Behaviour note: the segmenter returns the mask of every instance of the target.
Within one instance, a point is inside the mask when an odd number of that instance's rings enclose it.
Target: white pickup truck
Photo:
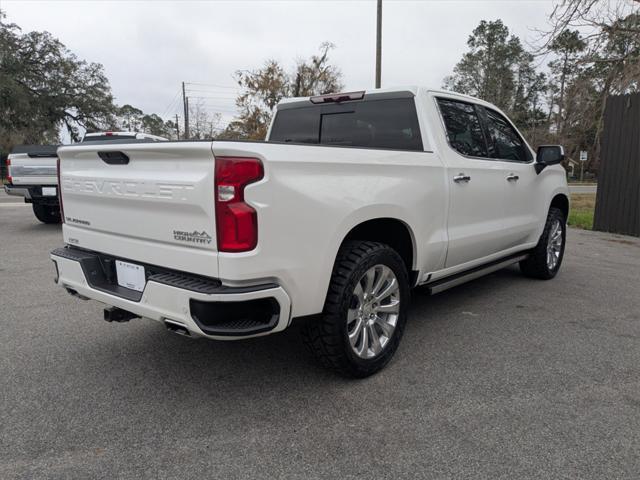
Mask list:
[[[562,264],[569,200],[561,146],[541,146],[535,154],[505,115],[488,102],[452,93],[414,87],[283,100],[278,106],[266,142],[202,141],[64,146],[59,149],[64,246],[50,253],[56,267],[56,282],[73,295],[106,303],[105,319],[119,322],[142,316],[162,322],[169,330],[189,336],[225,340],[270,334],[284,330],[294,321],[304,321],[303,338],[324,365],[350,376],[363,377],[380,370],[394,354],[404,330],[411,288],[422,284],[432,294],[519,261],[523,274],[540,279],[553,279]]]

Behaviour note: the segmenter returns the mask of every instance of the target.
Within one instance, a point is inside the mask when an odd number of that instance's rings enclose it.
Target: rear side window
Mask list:
[[[369,100],[339,104],[313,106],[280,110],[275,117],[269,141],[282,142],[309,143],[327,145],[372,148],[384,148],[400,150],[423,150],[417,115],[413,98],[403,98],[399,99]]]
[[[506,119],[499,113],[485,107],[487,118],[487,128],[492,146],[492,157],[499,159],[527,162],[531,160],[532,156],[521,137]]]
[[[488,157],[486,144],[482,129],[481,124],[474,105],[468,103],[447,99],[439,98],[438,102],[440,110],[446,129],[448,140],[452,148],[465,156],[480,157]]]
[[[318,111],[319,107],[310,107],[278,111],[271,130],[270,137],[270,141],[288,142],[295,143],[304,143],[319,144],[319,132],[320,116]]]

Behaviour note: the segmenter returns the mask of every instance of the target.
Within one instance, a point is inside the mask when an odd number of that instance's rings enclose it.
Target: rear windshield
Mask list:
[[[370,100],[340,104],[316,105],[280,110],[276,113],[269,140],[275,142],[287,142],[371,148],[384,148],[400,150],[423,150],[414,98],[400,98],[398,99]]]

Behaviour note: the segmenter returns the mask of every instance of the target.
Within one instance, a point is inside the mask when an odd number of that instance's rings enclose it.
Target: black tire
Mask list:
[[[303,338],[306,345],[322,365],[345,376],[363,378],[378,372],[389,362],[397,349],[402,336],[407,317],[407,308],[410,298],[410,291],[407,271],[404,262],[395,250],[382,243],[359,241],[349,241],[342,246],[338,254],[321,318],[306,325],[302,332]],[[348,311],[354,308],[353,303],[357,299],[355,291],[357,285],[368,271],[373,268],[386,267],[392,271],[397,281],[399,298],[399,310],[395,319],[395,328],[378,354],[372,358],[362,358],[356,354],[348,338]]]
[[[49,205],[35,204],[32,205],[34,214],[39,221],[46,224],[57,224],[61,223],[61,216],[60,211],[58,206],[54,205]]]
[[[562,263],[565,249],[566,239],[566,218],[562,211],[558,208],[552,207],[549,211],[543,232],[536,247],[530,252],[530,256],[526,259],[520,262],[520,268],[522,273],[528,277],[546,280],[554,278],[558,272]],[[559,255],[556,265],[551,268],[548,263],[547,258],[547,249],[550,239],[550,235],[556,222],[559,222],[562,229],[561,237],[562,241]]]

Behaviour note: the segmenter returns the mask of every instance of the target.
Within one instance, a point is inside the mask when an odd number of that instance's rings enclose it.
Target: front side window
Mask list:
[[[531,155],[525,143],[516,131],[506,119],[499,113],[485,107],[487,118],[487,128],[491,145],[491,157],[503,160],[508,160],[522,162],[527,162],[531,160]]]
[[[451,147],[463,155],[475,157],[488,157],[486,144],[482,129],[481,124],[474,105],[464,102],[449,99],[439,98],[438,103],[440,110],[446,129],[448,139]]]

